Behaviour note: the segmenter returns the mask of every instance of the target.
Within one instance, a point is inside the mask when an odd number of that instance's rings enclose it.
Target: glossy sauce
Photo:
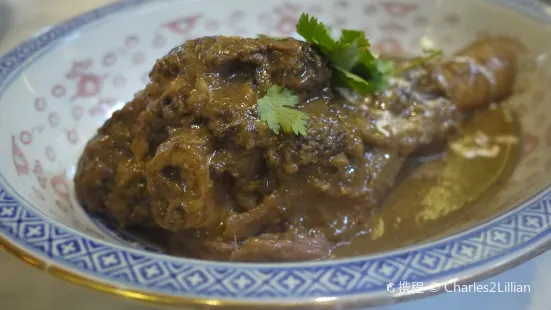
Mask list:
[[[511,115],[494,104],[487,110],[488,103],[502,101],[510,95],[516,71],[516,57],[508,50],[509,41],[496,38],[476,42],[452,58],[431,66],[422,66],[406,70],[402,76],[393,77],[385,91],[367,96],[356,96],[349,91],[339,92],[346,101],[330,95],[331,72],[321,57],[298,41],[277,41],[220,37],[207,37],[188,42],[183,48],[157,62],[151,74],[153,82],[100,130],[100,138],[93,139],[83,154],[75,180],[79,200],[91,211],[107,215],[126,232],[141,230],[147,239],[173,255],[212,260],[237,261],[285,261],[312,260],[359,255],[390,250],[444,236],[486,219],[498,212],[484,204],[510,175],[517,161],[519,146],[517,125]],[[275,84],[288,86],[308,103],[299,108],[309,115],[308,136],[276,135],[252,112],[257,105],[258,91]],[[277,50],[262,56],[265,65],[254,68],[242,60],[244,53],[257,54],[262,51]],[[393,59],[398,67],[408,68],[408,60]],[[259,71],[263,77],[276,77],[282,80],[256,79]],[[213,58],[220,61],[204,62],[196,60]],[[103,182],[98,182],[98,176],[107,175]],[[489,60],[500,60],[497,67]],[[219,66],[229,60],[231,66]]]
[[[493,140],[499,140],[499,151],[495,157],[480,157],[468,158],[455,152],[449,145],[443,154],[435,159],[411,159],[404,169],[401,182],[393,189],[383,205],[379,207],[371,222],[371,229],[336,247],[332,253],[332,258],[360,255],[390,250],[433,240],[465,228],[461,224],[464,217],[473,215],[480,208],[487,208],[484,203],[494,196],[512,173],[519,157],[520,143],[511,141],[513,137],[519,137],[518,123],[510,118],[507,111],[498,108],[477,112],[471,120],[463,127],[461,135],[457,139],[474,139],[482,133]]]

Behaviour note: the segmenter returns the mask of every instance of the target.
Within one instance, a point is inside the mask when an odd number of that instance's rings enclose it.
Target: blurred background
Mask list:
[[[0,51],[5,52],[7,48],[13,47],[22,40],[29,37],[39,30],[48,25],[54,24],[90,9],[101,6],[114,1],[112,0],[81,0],[77,1],[65,0],[0,0]]]

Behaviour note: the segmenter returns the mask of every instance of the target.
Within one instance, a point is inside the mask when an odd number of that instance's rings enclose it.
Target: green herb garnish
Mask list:
[[[334,49],[337,43],[330,34],[331,28],[318,21],[315,17],[311,17],[307,14],[303,13],[300,18],[296,26],[297,33],[301,35],[306,41],[316,44],[324,54],[329,55]]]
[[[277,85],[274,85],[269,88],[266,95],[257,101],[258,109],[258,114],[261,120],[265,121],[270,128],[277,134],[279,134],[281,129],[286,133],[294,132],[297,135],[306,135],[306,122],[308,119],[308,115],[301,111],[292,108],[298,104],[298,97],[289,90]]]
[[[385,64],[372,54],[369,49],[370,45],[369,41],[363,31],[345,29],[341,31],[341,35],[338,41],[331,37],[331,28],[318,21],[315,17],[311,17],[307,14],[303,12],[297,24],[297,33],[301,35],[306,41],[315,44],[329,59],[331,64],[335,70],[336,84],[341,86],[350,87],[360,94],[367,94],[378,91],[385,88],[388,84],[389,66]]]
[[[334,73],[334,85],[350,88],[361,95],[383,92],[389,85],[391,78],[427,62],[443,54],[441,49],[422,50],[427,56],[416,59],[407,67],[395,70],[391,62],[383,61],[370,52],[370,42],[363,31],[345,29],[341,31],[340,39],[336,40],[331,35],[331,28],[303,12],[296,26],[297,33],[303,37],[306,41],[316,45],[323,54],[327,56]],[[281,129],[286,133],[293,132],[297,135],[305,135],[308,115],[304,112],[293,109],[298,103],[298,98],[291,91],[276,85],[269,88],[266,95],[258,100],[258,114],[261,120],[265,121],[275,133],[279,134]],[[260,34],[258,38],[267,38],[282,40],[287,38],[272,37]]]
[[[430,54],[413,62],[409,67],[395,71],[391,62],[384,62],[370,52],[370,42],[363,31],[345,29],[341,31],[341,35],[338,41],[331,36],[331,28],[314,18],[303,12],[296,26],[297,32],[308,42],[315,44],[329,59],[331,65],[334,69],[335,81],[336,85],[352,88],[353,90],[362,95],[384,91],[389,85],[390,78],[412,68],[422,64],[437,56],[442,54],[442,50],[435,50],[425,51]]]

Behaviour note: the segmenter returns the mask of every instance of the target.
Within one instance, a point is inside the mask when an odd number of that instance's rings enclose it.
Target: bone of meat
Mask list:
[[[393,78],[388,89],[380,94],[361,96],[348,90],[341,90],[342,94],[349,100],[360,107],[358,117],[369,121],[359,122],[366,143],[380,147],[397,149],[405,154],[426,152],[433,149],[437,150],[462,121],[465,113],[477,108],[484,108],[494,102],[498,103],[510,96],[517,73],[518,56],[523,50],[517,41],[508,38],[493,37],[477,40],[459,52],[450,60],[432,62],[405,71],[403,75]],[[407,59],[393,59],[397,67],[408,67],[411,61]]]
[[[523,49],[516,40],[500,37],[493,37],[482,40],[478,40],[457,53],[453,59],[437,65],[432,73],[435,80],[440,87],[458,108],[465,111],[485,107],[492,103],[498,103],[511,95],[518,69],[518,55]]]

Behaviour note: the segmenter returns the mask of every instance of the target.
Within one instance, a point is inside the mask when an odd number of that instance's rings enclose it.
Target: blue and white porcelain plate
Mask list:
[[[302,0],[298,1],[212,0],[151,1],[135,0],[116,3],[46,29],[0,58],[0,145],[6,146],[0,165],[0,240],[7,248],[51,273],[81,284],[120,295],[163,303],[186,303],[207,305],[287,307],[305,305],[375,305],[442,292],[445,284],[469,282],[502,271],[543,251],[551,244],[551,103],[551,61],[547,52],[551,50],[551,8],[531,1],[470,0],[466,1],[438,0]],[[292,35],[298,15],[304,10],[340,27],[366,29],[378,50],[385,52],[415,52],[427,39],[451,52],[484,33],[505,34],[521,39],[530,52],[523,65],[526,74],[521,81],[525,90],[516,100],[523,133],[523,152],[521,162],[495,202],[504,212],[461,233],[428,243],[381,254],[328,261],[276,264],[255,264],[210,262],[171,257],[137,244],[131,239],[112,232],[87,215],[75,200],[72,182],[76,164],[86,142],[100,125],[148,82],[148,73],[156,59],[167,53],[172,47],[192,38],[214,34],[252,36],[263,33],[279,36]],[[417,295],[401,289],[406,283],[423,283]]]

